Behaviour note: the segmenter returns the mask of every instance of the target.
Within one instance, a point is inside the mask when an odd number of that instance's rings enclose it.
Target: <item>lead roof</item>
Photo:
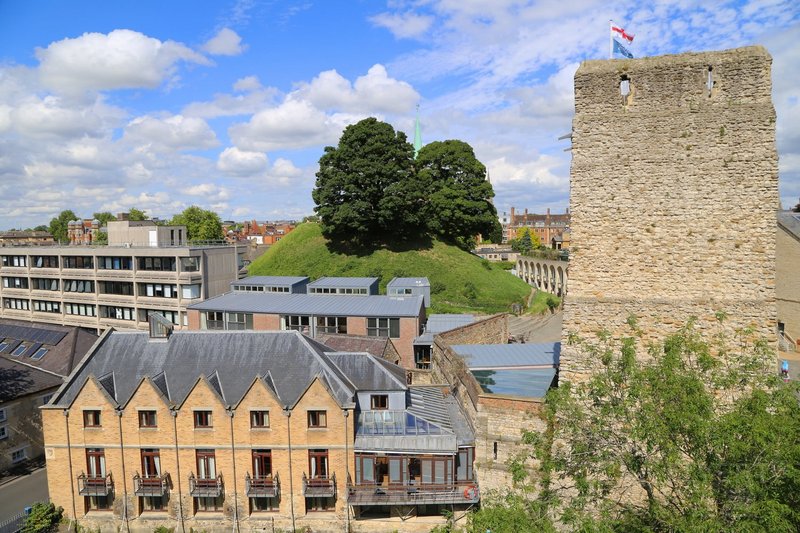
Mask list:
[[[189,306],[192,310],[297,315],[327,316],[394,317],[414,317],[419,316],[423,303],[423,295],[398,297],[380,296],[328,295],[324,298],[309,294],[240,293],[227,293]]]

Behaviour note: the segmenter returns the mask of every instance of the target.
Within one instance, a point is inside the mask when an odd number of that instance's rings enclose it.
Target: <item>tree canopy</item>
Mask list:
[[[495,235],[500,226],[495,208],[491,201],[494,196],[494,192],[490,182],[486,178],[486,168],[475,156],[472,147],[463,141],[455,140],[448,140],[441,142],[433,142],[423,147],[419,152],[416,160],[417,176],[425,191],[425,205],[424,212],[429,231],[443,240],[468,249],[474,247],[474,239],[477,234]]]
[[[540,524],[539,531],[553,527],[575,531],[665,532],[672,531],[800,531],[800,386],[783,382],[774,374],[774,354],[763,341],[750,342],[744,332],[735,339],[728,339],[720,332],[710,343],[699,336],[694,321],[666,340],[649,346],[650,361],[637,358],[636,351],[643,335],[631,317],[632,336],[615,341],[602,332],[597,343],[583,345],[603,366],[588,382],[575,385],[563,383],[548,394],[545,411],[549,429],[546,433],[526,432],[522,440],[530,445],[529,452],[508,463],[518,490],[499,500],[490,500],[470,521],[470,531],[513,531],[495,526],[505,523],[488,512]]]
[[[345,129],[336,147],[326,147],[321,160],[315,188],[312,194],[325,238],[360,247],[415,240],[431,235],[468,249],[474,245],[474,237],[478,234],[498,236],[500,227],[492,201],[494,195],[491,185],[486,179],[486,170],[467,143],[454,140],[432,143],[422,148],[415,161],[413,148],[403,132],[396,132],[392,126],[371,117]]]
[[[68,223],[79,218],[72,210],[64,210],[56,217],[50,220],[49,231],[55,240],[59,242],[66,242],[69,240],[68,233]]]
[[[197,241],[219,240],[223,238],[221,218],[214,212],[192,205],[179,214],[174,215],[170,223],[173,225],[185,225],[187,229],[188,240]]]
[[[319,215],[323,234],[329,239],[358,246],[367,246],[396,239],[403,240],[422,227],[421,192],[414,182],[413,149],[403,132],[396,132],[392,126],[372,117],[345,128],[337,147],[328,146],[320,160],[316,183],[312,196],[317,206],[314,211]]]
[[[115,221],[117,220],[116,216],[111,213],[107,211],[105,212],[95,212],[93,215],[93,219],[97,219],[100,223],[100,227],[107,226],[109,221]]]
[[[138,209],[132,206],[128,212],[128,216],[129,220],[134,221],[141,221],[148,220],[149,218],[144,211]]]

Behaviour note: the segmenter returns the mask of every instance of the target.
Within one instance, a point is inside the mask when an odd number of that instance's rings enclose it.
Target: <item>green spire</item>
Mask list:
[[[419,104],[417,104],[416,109],[417,110],[415,124],[415,131],[414,140],[413,147],[414,145],[415,159],[423,145],[422,143],[421,128],[419,120]]]

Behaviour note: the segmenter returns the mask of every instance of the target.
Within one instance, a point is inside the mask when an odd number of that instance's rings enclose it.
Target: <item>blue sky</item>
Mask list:
[[[0,230],[45,224],[64,208],[86,217],[97,211],[119,212],[135,206],[163,219],[195,203],[231,220],[300,218],[314,211],[310,193],[323,146],[336,143],[344,126],[374,115],[412,136],[415,107],[419,103],[424,142],[456,138],[469,142],[489,170],[500,213],[511,207],[561,211],[568,206],[569,154],[558,137],[570,131],[573,110],[572,79],[581,60],[607,58],[609,18],[636,35],[632,52],[641,56],[762,44],[773,54],[773,99],[776,107],[781,199],[785,208],[798,202],[800,191],[800,5],[795,1],[710,2],[676,1],[627,2],[542,0],[272,0],[94,2],[3,0],[0,4],[0,210]]]

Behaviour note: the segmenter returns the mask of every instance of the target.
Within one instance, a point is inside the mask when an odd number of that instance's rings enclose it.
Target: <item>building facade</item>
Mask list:
[[[183,530],[294,530],[306,527],[314,531],[381,531],[380,521],[402,513],[405,519],[417,514],[438,515],[443,508],[464,509],[480,500],[473,470],[474,441],[469,425],[446,387],[407,387],[402,368],[367,354],[333,352],[296,332],[177,332],[158,339],[139,332],[108,332],[47,406],[43,407],[50,501],[64,508],[66,517],[86,527],[110,530],[152,531],[158,525]],[[384,530],[397,529],[397,523],[389,521]]]
[[[184,227],[154,226],[139,226],[134,222],[109,222],[109,246],[27,246],[0,250],[0,317],[101,329],[113,326],[124,329],[147,329],[148,312],[159,312],[179,328],[188,325],[186,309],[189,304],[227,292],[231,282],[241,277],[243,248],[233,246],[185,246]]]
[[[541,244],[545,246],[550,246],[553,238],[562,234],[570,228],[570,212],[568,207],[564,214],[551,214],[549,207],[545,214],[528,213],[528,208],[522,213],[516,212],[515,208],[511,206],[510,213],[503,213],[500,218],[501,225],[503,229],[503,244],[522,236],[527,228],[532,236],[538,236]]]
[[[776,251],[776,288],[778,329],[783,349],[793,351],[798,350],[800,339],[800,276],[798,276],[798,266],[800,266],[800,213],[794,212],[780,212],[778,216],[778,229]]]

